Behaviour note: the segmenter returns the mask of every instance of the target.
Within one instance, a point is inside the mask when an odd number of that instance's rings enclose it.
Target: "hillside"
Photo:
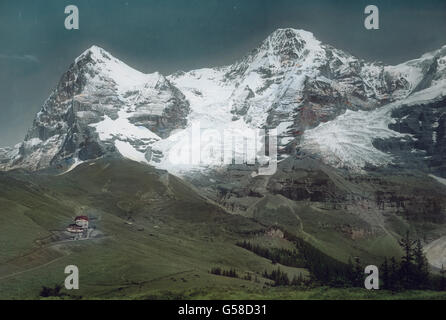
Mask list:
[[[269,260],[257,256],[235,245],[236,241],[246,238],[250,233],[263,234],[266,227],[240,216],[230,215],[201,196],[187,184],[167,173],[128,160],[108,159],[84,164],[64,175],[55,176],[47,173],[34,174],[18,171],[0,175],[1,230],[0,285],[0,298],[38,298],[41,287],[64,283],[65,276],[63,272],[66,265],[73,264],[79,266],[81,289],[74,295],[89,298],[104,298],[133,296],[141,298],[189,290],[219,290],[223,288],[261,288],[265,279],[258,283],[208,274],[212,267],[236,268],[239,273],[258,273],[275,268]],[[95,228],[101,233],[98,237],[82,241],[60,239],[60,232],[80,213],[90,215]],[[302,269],[282,267],[292,275],[307,272]]]

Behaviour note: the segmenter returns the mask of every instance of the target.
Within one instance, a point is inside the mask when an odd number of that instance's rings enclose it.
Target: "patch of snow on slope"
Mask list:
[[[404,136],[388,128],[390,115],[382,112],[353,111],[349,110],[347,112],[330,122],[322,124],[315,128],[305,132],[302,148],[311,152],[321,155],[325,162],[336,167],[343,167],[359,171],[368,164],[376,166],[385,165],[391,162],[391,156],[376,149],[372,143],[374,139],[379,138],[401,137]]]
[[[59,175],[64,175],[72,171],[73,170],[78,166],[83,163],[85,162],[78,159],[79,158],[74,158],[74,163],[64,172],[58,175],[61,176]]]
[[[428,175],[440,183],[444,185],[446,185],[446,179],[439,177],[436,176],[432,174]]]
[[[188,125],[186,129],[178,131],[166,139],[155,142],[152,147],[156,151],[162,152],[164,156],[161,163],[153,162],[153,165],[179,175],[188,171],[200,171],[215,166],[219,166],[233,159],[242,158],[246,161],[253,162],[256,158],[256,152],[263,148],[262,142],[258,138],[255,143],[246,143],[256,135],[255,128],[241,119],[234,121],[233,117],[231,97],[235,89],[234,82],[227,83],[223,80],[227,70],[223,69],[202,69],[193,71],[177,76],[172,76],[168,79],[184,93],[190,103],[191,112],[188,118]],[[267,161],[263,157],[257,161]]]
[[[443,237],[438,239],[428,244],[424,247],[424,251],[428,260],[429,264],[437,268],[442,268],[442,266],[446,266],[446,236]]]
[[[160,137],[148,129],[144,127],[140,126],[136,126],[128,121],[128,117],[131,114],[121,109],[118,113],[118,117],[115,121],[104,114],[104,120],[100,122],[95,124],[91,124],[90,126],[96,128],[96,132],[99,134],[99,138],[103,141],[110,140],[114,138],[125,141],[130,140],[139,140],[137,139],[146,140],[160,140]]]
[[[415,89],[418,84],[420,83],[423,78],[422,68],[420,68],[416,62],[418,62],[418,60],[414,61],[411,61],[394,66],[389,66],[385,67],[385,71],[389,74],[394,78],[403,78],[407,80],[410,86],[408,90],[410,92]]]
[[[145,154],[149,146],[156,141],[161,140],[161,138],[147,128],[140,126],[136,126],[129,122],[128,117],[132,114],[121,109],[118,113],[118,117],[115,121],[104,114],[104,120],[98,123],[89,125],[95,128],[99,136],[102,141],[114,141],[114,144],[121,155],[135,161],[148,163],[145,157]],[[131,142],[141,147],[138,150],[129,143]]]
[[[116,139],[115,144],[115,145],[121,155],[131,160],[144,163],[148,163],[143,152],[138,151],[128,142],[121,141]]]
[[[230,112],[230,108],[227,104],[230,97],[235,88],[234,83],[225,83],[224,78],[227,69],[212,69],[206,68],[185,73],[180,76],[171,76],[167,78],[185,94],[186,98],[190,102],[192,111],[195,115],[212,113],[225,114],[226,116]],[[213,104],[220,104],[214,108]]]
[[[254,164],[256,157],[256,152],[263,148],[260,139],[256,140],[255,131],[246,124],[243,120],[233,121],[227,121],[223,118],[204,116],[205,117],[192,119],[186,129],[177,132],[166,139],[155,142],[152,146],[154,150],[162,152],[164,157],[161,163],[151,163],[158,167],[180,175],[185,172],[193,170],[198,171],[205,170],[210,167],[221,166],[225,163],[229,163],[237,158]]]

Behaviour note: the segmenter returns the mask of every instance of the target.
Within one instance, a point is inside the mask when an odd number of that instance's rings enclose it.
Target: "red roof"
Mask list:
[[[89,221],[89,218],[86,216],[77,216],[75,219],[75,221],[82,220]]]

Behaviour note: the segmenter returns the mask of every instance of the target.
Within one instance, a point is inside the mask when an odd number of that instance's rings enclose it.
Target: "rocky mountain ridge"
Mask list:
[[[422,163],[429,173],[444,177],[446,173],[442,163],[446,155],[444,147],[444,99],[446,80],[446,46],[422,57],[396,66],[387,66],[381,63],[369,63],[319,41],[309,31],[289,29],[278,29],[249,54],[230,66],[181,72],[165,77],[158,73],[144,74],[126,65],[101,48],[94,46],[79,56],[62,77],[59,83],[38,114],[23,143],[14,147],[0,150],[0,170],[19,168],[34,170],[55,167],[65,170],[81,162],[110,154],[118,155],[149,164],[180,174],[195,169],[196,165],[177,168],[169,160],[169,154],[174,146],[189,136],[193,126],[199,124],[201,129],[230,130],[242,132],[255,128],[278,129],[280,160],[297,155],[310,154],[320,157],[326,164],[359,172],[370,167],[393,165],[404,167],[411,163]],[[207,163],[200,163],[199,167],[210,167]]]

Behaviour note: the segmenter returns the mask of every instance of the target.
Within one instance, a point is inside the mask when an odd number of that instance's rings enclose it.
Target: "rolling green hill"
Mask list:
[[[321,201],[295,201],[285,192],[274,192],[270,185],[267,196],[258,197],[244,214],[234,214],[218,199],[211,199],[203,186],[191,184],[160,170],[128,160],[105,158],[84,163],[67,173],[59,174],[51,171],[32,173],[20,170],[0,174],[0,299],[40,299],[42,287],[54,288],[64,283],[65,277],[64,270],[67,265],[77,265],[80,272],[80,290],[70,291],[63,289],[57,298],[70,299],[245,299],[258,298],[273,299],[360,299],[445,298],[437,292],[409,292],[396,295],[384,292],[369,293],[364,289],[341,289],[313,288],[306,285],[298,287],[277,287],[263,275],[279,268],[291,279],[301,276],[306,281],[310,276],[305,261],[300,265],[271,260],[239,246],[240,241],[248,241],[270,252],[296,252],[302,260],[301,248],[306,248],[306,260],[314,258],[323,263],[336,263],[340,266],[353,256],[359,256],[366,261],[381,260],[383,256],[400,252],[396,242],[396,227],[389,233],[371,237],[351,237],[352,231],[336,228],[343,225],[367,229],[368,225],[356,215],[339,207],[327,209]],[[74,240],[63,231],[77,215],[88,215],[95,235],[86,240]],[[235,269],[238,277],[234,278],[212,274],[211,270],[216,267],[226,270]],[[294,239],[299,239],[306,245],[298,248]],[[270,179],[265,185],[281,179],[280,175]],[[335,192],[342,193],[343,188],[335,187]],[[296,176],[304,173],[294,170]]]
[[[105,298],[128,297],[143,298],[160,296],[164,297],[186,290],[204,290],[209,291],[240,287],[252,290],[261,289],[268,280],[261,278],[262,271],[277,268],[271,262],[235,245],[236,241],[255,233],[263,233],[266,227],[247,218],[228,214],[221,208],[200,195],[184,182],[164,172],[126,160],[109,159],[83,164],[65,175],[16,173],[0,174],[1,189],[0,194],[0,298],[39,298],[39,292],[42,286],[52,287],[63,282],[65,278],[64,267],[72,264],[78,266],[80,271],[80,290],[69,294],[86,298]],[[58,236],[78,214],[86,214],[92,219],[91,223],[101,235],[88,240],[78,241],[62,239]],[[208,272],[215,266],[236,269],[240,276],[258,274],[258,282],[212,275]],[[307,274],[306,270],[282,266],[290,275]]]

